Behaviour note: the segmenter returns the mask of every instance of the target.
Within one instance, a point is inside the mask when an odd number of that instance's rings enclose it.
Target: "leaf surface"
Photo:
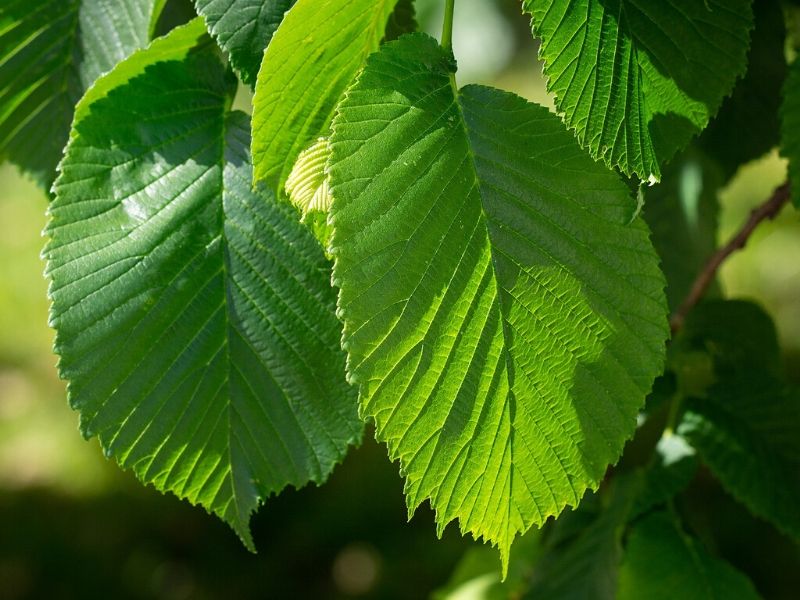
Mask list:
[[[154,0],[4,0],[0,5],[0,102],[0,160],[9,159],[47,187],[55,177],[56,167],[68,138],[75,104],[96,79],[135,50],[147,44],[154,11]]]
[[[229,53],[231,64],[245,83],[254,87],[265,49],[287,12],[296,0],[195,0],[195,5],[199,14],[205,18],[210,32],[222,48]]]
[[[549,89],[555,96],[557,108],[567,126],[574,130],[580,142],[595,158],[645,180],[660,180],[662,164],[706,126],[745,69],[749,35],[754,20],[749,0],[523,0],[524,10],[532,15],[534,34],[541,39],[540,53]]]
[[[329,266],[312,235],[299,223],[296,211],[267,192],[252,189],[248,116],[228,110],[236,84],[219,62],[210,38],[187,54],[184,28],[138,53],[106,77],[118,83],[85,108],[82,120],[76,122],[55,188],[46,253],[60,373],[69,383],[70,403],[80,412],[83,435],[98,437],[105,451],[145,482],[201,505],[230,523],[250,548],[249,516],[262,500],[286,487],[322,481],[361,434],[354,389],[347,385]],[[149,52],[155,52],[161,62],[151,63]],[[131,78],[140,63],[149,65]]]
[[[336,104],[369,55],[376,50],[384,37],[389,19],[393,14],[397,0],[299,0],[286,17],[267,48],[258,77],[253,104],[253,152],[255,180],[265,182],[272,190],[281,191],[299,154],[320,137],[327,135]]]
[[[710,555],[706,550],[682,531],[679,524],[667,513],[662,511],[645,518],[634,526],[629,536],[624,559],[620,568],[618,600],[629,600],[645,598],[649,600],[671,600],[677,597],[687,600],[753,600],[760,598],[749,579],[727,563]]]
[[[441,529],[456,517],[462,529],[499,545],[504,560],[514,536],[579,501],[587,488],[595,487],[635,429],[636,415],[663,363],[666,317],[662,275],[644,222],[631,219],[635,204],[617,176],[591,160],[547,110],[506,92],[471,85],[457,92],[451,78],[455,62],[431,38],[417,33],[388,44],[373,56],[339,108],[332,135],[331,177],[334,269],[351,379],[360,386],[362,416],[375,419],[378,438],[387,443],[392,459],[400,459],[410,511],[429,498]]]

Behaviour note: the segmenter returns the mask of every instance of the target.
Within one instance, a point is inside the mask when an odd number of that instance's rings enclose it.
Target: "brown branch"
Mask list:
[[[752,211],[747,221],[738,233],[724,246],[715,253],[700,272],[694,282],[686,298],[670,319],[670,324],[673,335],[681,329],[688,314],[701,299],[715,278],[717,272],[726,259],[737,251],[745,247],[752,233],[763,221],[774,219],[780,212],[791,196],[790,187],[787,182],[777,188],[768,200]]]

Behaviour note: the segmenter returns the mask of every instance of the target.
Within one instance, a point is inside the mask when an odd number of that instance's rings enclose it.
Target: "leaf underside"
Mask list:
[[[0,159],[8,158],[47,187],[54,180],[57,164],[67,141],[75,104],[96,79],[135,50],[148,44],[154,0],[4,0],[0,5],[0,102]]]
[[[567,126],[575,131],[579,141],[595,158],[645,180],[660,180],[662,165],[706,126],[745,69],[749,35],[753,20],[750,0],[523,0],[524,10],[532,15],[534,34],[541,39],[540,53],[549,89],[555,96],[557,108]]]
[[[431,37],[415,34],[387,44],[371,58],[340,106],[332,128],[331,177],[334,269],[351,380],[360,386],[361,415],[375,419],[377,438],[387,443],[391,458],[400,459],[410,511],[429,498],[441,531],[450,520],[459,519],[461,528],[498,545],[505,563],[513,537],[578,502],[587,488],[595,487],[635,429],[635,417],[663,363],[666,322],[664,283],[645,224],[638,218],[629,224],[635,205],[618,177],[592,161],[548,111],[507,93],[473,85],[456,92],[451,80],[454,62]]]
[[[98,436],[105,451],[145,482],[201,505],[229,522],[250,548],[249,516],[262,500],[286,487],[322,481],[361,434],[354,391],[347,383],[328,262],[293,208],[252,187],[247,115],[228,112],[233,84],[208,42],[189,54],[177,43],[173,61],[165,48],[180,29],[155,45],[161,60],[94,101],[75,125],[55,188],[46,253],[60,373],[69,383],[70,402],[81,414],[81,429],[86,436]],[[148,61],[147,49],[128,61]],[[135,70],[125,62],[118,70]]]

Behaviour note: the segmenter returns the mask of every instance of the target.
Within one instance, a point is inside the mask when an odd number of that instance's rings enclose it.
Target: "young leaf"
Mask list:
[[[89,105],[74,127],[55,189],[46,253],[60,373],[69,382],[70,404],[81,412],[81,432],[98,436],[105,451],[145,482],[204,506],[231,524],[250,548],[249,515],[263,499],[287,486],[322,481],[361,434],[354,391],[344,382],[344,361],[328,264],[312,235],[297,221],[296,211],[266,192],[252,189],[248,118],[242,113],[228,111],[235,81],[226,74],[209,39],[187,54],[183,43],[177,43],[170,57],[170,40],[185,38],[179,29],[117,67],[107,78],[120,83]],[[139,62],[148,63],[152,51],[161,59],[130,79]]]
[[[749,35],[753,20],[750,0],[523,0],[524,10],[532,15],[534,33],[541,38],[540,55],[550,91],[555,94],[557,107],[564,121],[594,157],[646,180],[660,180],[662,164],[706,126],[745,69]]]
[[[351,380],[360,385],[362,415],[375,419],[378,438],[387,443],[391,457],[400,459],[410,510],[430,498],[440,529],[457,517],[463,529],[499,545],[504,560],[515,535],[578,502],[587,488],[595,487],[635,429],[636,414],[662,365],[667,333],[663,278],[643,221],[629,222],[635,204],[619,178],[587,157],[550,112],[511,94],[474,85],[457,92],[453,80],[454,60],[431,38],[417,33],[387,44],[369,59],[356,84],[348,90],[333,125],[331,172],[334,270]]]
[[[791,184],[793,204],[800,209],[800,61],[795,60],[789,69],[789,74],[783,92],[783,103],[781,111],[782,126],[781,131],[781,154],[789,160],[789,180]]]
[[[194,0],[198,13],[205,18],[210,32],[224,50],[229,53],[231,64],[245,83],[254,87],[265,49],[287,12],[296,0]]]
[[[291,203],[299,209],[302,215],[301,221],[309,227],[324,249],[328,248],[332,229],[327,221],[328,214],[332,200],[329,177],[326,171],[327,162],[330,155],[330,147],[329,142],[325,137],[320,139],[300,154],[295,165],[286,182],[286,192]]]
[[[0,160],[10,159],[47,188],[55,177],[57,164],[67,141],[75,104],[96,79],[135,50],[147,45],[151,21],[154,16],[154,0],[4,0],[0,5],[0,102]]]
[[[676,597],[685,600],[754,600],[760,598],[749,579],[727,563],[710,555],[705,549],[685,534],[678,523],[667,512],[658,512],[646,518],[634,526],[629,537],[624,559],[620,568],[618,600],[636,600],[644,598],[651,600],[671,600]]]
[[[273,190],[281,190],[300,152],[321,136],[327,135],[336,104],[368,56],[377,49],[385,34],[387,24],[398,0],[299,0],[283,21],[264,55],[256,86],[253,110],[253,152],[255,180],[265,182]]]

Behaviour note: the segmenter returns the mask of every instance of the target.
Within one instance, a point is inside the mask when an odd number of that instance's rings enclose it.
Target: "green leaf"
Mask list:
[[[760,157],[779,145],[780,137],[779,114],[782,90],[787,72],[785,57],[785,31],[783,10],[780,3],[773,0],[754,0],[755,27],[753,32],[746,75],[737,84],[731,96],[723,104],[718,114],[699,138],[699,145],[723,166],[725,179],[732,177],[740,166]]]
[[[229,53],[231,64],[245,83],[254,87],[265,49],[287,12],[296,0],[194,0],[198,13],[205,18],[210,32],[225,51]]]
[[[575,536],[564,539],[556,535],[559,543],[550,547],[536,566],[527,592],[524,597],[533,600],[576,600],[589,598],[599,600],[611,600],[616,599],[618,566],[622,558],[622,539],[628,519],[641,485],[641,478],[635,476],[617,478],[604,500],[607,504],[596,517]]]
[[[750,0],[523,0],[524,10],[532,15],[534,32],[541,40],[540,52],[549,89],[555,96],[558,110],[567,126],[574,130],[580,142],[596,158],[649,181],[661,179],[661,166],[706,126],[745,69],[749,33],[753,20]]]
[[[788,172],[792,191],[792,200],[795,206],[800,208],[800,61],[795,60],[789,68],[789,74],[783,92],[783,103],[781,111],[781,153],[789,162]]]
[[[665,168],[662,183],[643,189],[645,201],[644,216],[652,231],[653,242],[659,254],[667,281],[667,296],[670,308],[674,311],[683,301],[689,292],[697,275],[715,251],[719,210],[718,193],[724,182],[723,175],[719,167],[697,150],[690,148]],[[708,296],[718,291],[715,284]]]
[[[686,600],[747,600],[760,598],[749,579],[727,563],[710,555],[705,549],[685,534],[678,523],[667,512],[658,512],[646,518],[634,526],[629,536],[624,559],[620,568],[618,600],[638,600],[644,598],[655,600],[679,598]]]
[[[774,326],[770,318],[760,308],[747,302],[717,301],[698,306],[691,314],[680,337],[675,342],[673,351],[678,353],[703,349],[712,357],[716,383],[708,387],[702,397],[689,398],[678,431],[696,450],[725,488],[757,515],[771,522],[784,532],[800,540],[800,514],[797,510],[797,499],[800,495],[800,390],[785,384],[781,379],[779,350]]]
[[[640,219],[630,222],[635,203],[619,178],[591,160],[547,110],[506,92],[471,85],[457,92],[451,78],[455,62],[431,37],[415,34],[387,44],[373,56],[343,101],[333,125],[331,172],[334,270],[351,380],[360,386],[361,415],[375,419],[377,437],[387,443],[391,458],[400,459],[410,511],[429,498],[441,531],[450,520],[459,519],[461,528],[498,545],[505,563],[514,536],[579,502],[586,489],[595,487],[635,429],[636,416],[662,364],[667,333],[663,281],[645,224]]]
[[[0,160],[9,159],[47,188],[55,177],[57,164],[67,141],[75,104],[96,79],[135,50],[148,44],[154,0],[4,0],[0,5],[0,102]]]
[[[60,373],[68,381],[70,402],[81,414],[81,430],[87,437],[97,435],[105,451],[145,482],[201,505],[230,523],[250,548],[249,515],[265,498],[287,486],[323,481],[361,433],[354,390],[347,385],[329,266],[312,235],[298,222],[295,210],[266,192],[252,189],[248,116],[228,110],[236,84],[219,62],[210,38],[187,55],[182,29],[118,66],[106,81],[122,81],[88,106],[82,119],[75,124],[55,188],[46,253]],[[149,63],[153,51],[162,59],[130,79],[137,66]],[[168,53],[171,40],[176,40],[173,60]]]
[[[797,509],[800,492],[800,391],[756,371],[749,371],[740,375],[726,378],[709,389],[707,398],[689,400],[678,432],[696,448],[704,461],[726,489],[755,514],[772,523],[780,530],[800,541],[800,514]]]
[[[339,99],[371,53],[377,49],[386,32],[387,23],[395,8],[397,0],[299,0],[286,17],[267,48],[258,77],[253,104],[253,151],[255,180],[265,182],[272,190],[281,191],[300,152],[320,137],[326,136]]]

